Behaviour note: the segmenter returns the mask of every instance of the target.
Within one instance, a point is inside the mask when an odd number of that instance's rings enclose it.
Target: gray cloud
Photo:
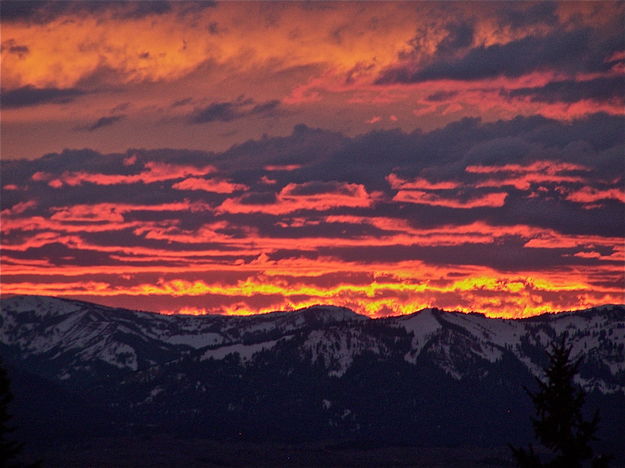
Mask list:
[[[239,99],[232,101],[215,102],[205,107],[195,109],[188,119],[190,123],[197,124],[216,122],[228,122],[250,116],[261,116],[265,117],[273,115],[280,110],[280,101],[276,100],[272,100],[259,103],[250,98],[246,98],[240,97]]]
[[[447,36],[438,45],[437,52],[441,57],[455,52],[459,50],[470,46],[473,42],[474,32],[474,25],[466,21],[462,22],[453,23],[447,26]]]
[[[167,13],[176,8],[183,14],[189,13],[200,8],[214,7],[215,2],[207,1],[185,2],[150,0],[135,1],[127,0],[103,0],[99,1],[81,0],[66,1],[62,0],[47,1],[43,0],[4,0],[0,3],[3,21],[16,21],[36,23],[47,23],[63,15],[75,15],[96,14],[103,11],[111,12],[116,18],[139,18],[151,15],[157,15]]]
[[[433,102],[438,102],[445,101],[458,95],[460,93],[457,91],[440,91],[427,95],[426,100]]]
[[[607,101],[616,100],[622,103],[625,101],[625,76],[620,75],[611,77],[602,77],[584,81],[568,80],[554,81],[540,87],[528,87],[509,90],[503,92],[504,95],[514,98],[519,97],[529,97],[532,101],[552,103],[557,102],[565,102],[570,103],[588,99],[602,102]]]
[[[558,3],[551,1],[541,1],[536,3],[526,2],[519,2],[515,3],[511,2],[505,2],[499,12],[500,21],[505,25],[508,25],[515,29],[521,29],[538,24],[544,24],[552,26],[557,24],[558,20],[557,11]]]
[[[569,73],[580,71],[607,71],[611,65],[604,60],[615,52],[622,49],[625,41],[621,34],[605,39],[598,39],[598,32],[590,29],[580,29],[569,31],[557,30],[544,36],[529,36],[503,44],[475,47],[459,58],[438,61],[420,68],[408,63],[392,67],[383,72],[377,81],[378,84],[397,83],[411,83],[442,79],[459,80],[476,80],[500,76],[515,77],[543,69],[554,69]]]
[[[69,102],[85,94],[85,91],[75,88],[36,88],[32,86],[26,86],[11,90],[1,90],[1,99],[2,107],[6,109],[13,108],[29,107],[43,104],[54,103],[56,104]]]
[[[17,44],[17,42],[13,39],[9,39],[2,42],[0,48],[0,52],[4,52],[6,51],[11,54],[14,54],[21,58],[25,57],[25,56],[31,52],[28,46],[24,45]]]
[[[90,125],[85,126],[83,127],[79,127],[78,130],[88,131],[91,132],[100,129],[104,127],[110,126],[122,120],[127,116],[124,115],[116,115],[112,116],[105,116],[100,118]]]

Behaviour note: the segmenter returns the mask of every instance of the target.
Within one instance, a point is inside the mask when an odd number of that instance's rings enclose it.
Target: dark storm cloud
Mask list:
[[[256,116],[267,117],[276,115],[280,110],[280,101],[274,100],[259,103],[250,98],[242,98],[232,101],[215,102],[203,108],[198,108],[190,115],[188,119],[190,123],[197,124],[216,122],[228,122],[251,116]]]
[[[19,178],[40,171],[58,174],[67,171],[90,171],[109,174],[136,174],[144,170],[144,164],[150,161],[198,166],[209,164],[216,166],[219,172],[233,178],[235,182],[250,183],[264,175],[277,180],[279,188],[290,182],[301,184],[315,180],[325,182],[340,181],[362,183],[368,187],[374,180],[388,189],[388,183],[384,178],[392,171],[406,177],[439,173],[449,177],[453,175],[460,180],[467,180],[463,169],[469,164],[524,164],[543,157],[590,165],[594,170],[608,171],[610,164],[618,164],[618,153],[622,147],[622,130],[625,123],[623,117],[595,114],[586,118],[564,123],[542,117],[519,117],[511,120],[483,123],[478,119],[464,119],[427,133],[419,132],[405,133],[399,130],[376,131],[351,138],[333,132],[297,125],[290,136],[251,140],[221,153],[172,149],[145,150],[131,149],[124,153],[106,155],[90,150],[67,150],[61,153],[53,153],[33,161],[10,161],[2,162]],[[264,167],[296,165],[299,169],[282,171],[268,170]],[[134,156],[134,164],[129,163]]]
[[[100,12],[109,11],[117,18],[138,18],[151,15],[163,14],[172,10],[172,5],[177,2],[150,0],[136,1],[122,0],[100,1],[83,0],[69,1],[52,1],[6,0],[1,2],[1,13],[4,21],[19,21],[37,23],[44,23],[52,21],[63,15],[74,15],[95,14]],[[203,3],[208,7],[212,2],[190,2],[190,5],[196,5],[201,8]]]
[[[254,168],[253,177],[262,175],[259,171],[265,172],[265,165],[283,166],[288,165],[309,165],[315,163],[322,163],[333,156],[335,152],[346,146],[351,140],[340,133],[309,127],[303,124],[294,125],[292,134],[285,137],[264,138],[259,140],[251,140],[235,146],[223,153],[215,156],[215,163],[229,171],[244,172]],[[298,174],[288,171],[281,173],[271,173],[271,177],[279,179],[284,176],[290,179]],[[255,158],[249,158],[252,153]]]
[[[288,226],[284,227],[275,225],[275,220],[269,220],[272,221],[261,225],[259,231],[264,235],[270,236],[274,238],[294,239],[305,238],[318,238],[329,237],[339,239],[356,239],[364,237],[376,237],[389,234],[388,232],[367,224],[360,223],[358,224],[342,222],[327,222],[294,227]]]
[[[522,128],[528,123],[532,125],[525,131],[527,140],[549,146],[555,146],[565,149],[575,142],[583,142],[596,151],[606,151],[612,148],[623,148],[623,131],[625,120],[624,116],[609,115],[602,113],[597,113],[573,121],[568,124],[540,117],[530,118],[517,118],[509,122],[516,122],[516,125],[511,125],[510,130],[517,126]],[[589,160],[594,167],[598,162],[590,159],[586,149],[574,156],[577,161]],[[508,126],[502,122],[501,127]],[[571,156],[562,155],[567,159]]]
[[[100,129],[104,127],[110,126],[122,120],[127,116],[123,115],[116,115],[114,116],[105,116],[100,118],[96,121],[90,125],[78,128],[78,130],[87,131],[91,132]]]
[[[203,151],[167,148],[149,150],[138,148],[131,148],[122,153],[103,154],[96,150],[86,149],[66,149],[58,153],[49,153],[36,160],[24,160],[2,161],[6,165],[11,167],[10,173],[19,172],[19,177],[24,177],[37,171],[41,171],[57,175],[67,171],[84,171],[108,174],[131,175],[142,171],[145,163],[152,161],[201,166],[207,164],[208,160],[214,157],[213,153]]]
[[[150,248],[166,248],[175,251],[184,250],[186,244],[167,240],[152,239],[141,236],[135,236],[131,229],[121,229],[102,232],[86,233],[82,236],[89,244],[101,246],[145,247]],[[218,248],[226,254],[235,250],[234,248],[230,248],[208,241],[196,244],[198,248],[205,249],[211,249]]]
[[[191,123],[204,123],[218,121],[227,122],[233,120],[242,116],[238,109],[244,105],[244,103],[222,102],[215,102],[204,108],[195,111],[190,118]]]
[[[78,265],[85,266],[115,264],[119,262],[112,261],[109,254],[81,248],[69,247],[61,243],[51,243],[41,247],[32,247],[25,251],[12,250],[10,247],[4,248],[5,254],[18,259],[29,259],[33,260],[45,258],[49,259],[51,264],[56,265]]]
[[[11,90],[1,90],[1,101],[2,107],[6,109],[15,108],[27,107],[51,103],[60,104],[69,102],[85,94],[85,91],[75,88],[67,88],[63,89],[57,88],[36,88],[32,86],[26,86]]]
[[[56,6],[51,5],[47,2],[22,0],[15,0],[13,1],[4,1],[0,2],[0,11],[3,21],[33,21],[37,18],[50,17],[55,17],[59,15],[59,10],[63,10],[65,7],[65,2],[57,2]],[[44,15],[42,9],[54,10],[54,12],[49,11]]]
[[[585,81],[565,80],[552,82],[540,87],[528,87],[509,90],[504,92],[504,95],[514,98],[519,97],[527,97],[531,100],[537,102],[545,102],[549,103],[562,102],[570,103],[588,99],[601,102],[616,100],[622,103],[625,101],[625,76],[615,76],[613,77],[603,77]]]
[[[459,18],[459,14],[457,19],[452,20],[448,23],[441,26],[439,31],[443,36],[442,40],[438,43],[432,57],[438,60],[456,56],[461,52],[472,45],[475,33],[475,25],[473,21],[467,18]],[[407,41],[408,50],[401,50],[398,54],[398,58],[403,61],[409,61],[421,55],[423,52],[424,45],[431,41],[427,29],[418,28],[416,35]],[[449,17],[455,17],[452,13]]]
[[[450,54],[467,47],[472,44],[474,35],[474,25],[468,22],[459,22],[457,23],[453,23],[447,26],[447,36],[438,44],[437,53],[442,56]]]
[[[273,112],[277,110],[281,104],[279,100],[270,100],[254,105],[249,112],[249,115],[262,114],[268,114]]]
[[[599,38],[597,32],[590,29],[580,29],[569,31],[558,30],[544,36],[529,36],[503,44],[475,47],[459,58],[438,61],[419,69],[412,65],[401,65],[384,71],[377,81],[378,84],[399,83],[414,83],[426,81],[447,79],[454,80],[476,80],[501,76],[518,77],[535,71],[553,69],[569,73],[585,71],[603,72],[609,70],[610,66],[605,60],[617,51],[622,50],[625,40],[621,34],[605,39]]]
[[[346,247],[331,247],[318,249],[318,256],[331,256],[347,262],[366,263],[384,261],[398,262],[410,260],[419,260],[430,264],[443,265],[470,265],[487,266],[503,271],[516,271],[526,269],[545,269],[568,265],[597,265],[598,261],[594,259],[581,259],[571,255],[576,249],[546,248],[524,248],[524,241],[520,239],[510,238],[498,244],[468,244],[453,246],[425,246],[414,245],[410,246],[370,247],[366,249]]]
[[[625,227],[621,221],[623,212],[623,204],[618,202],[603,204],[596,209],[586,209],[578,204],[564,201],[560,199],[529,199],[525,197],[518,196],[509,198],[506,206],[485,216],[493,225],[508,225],[519,223],[553,229],[565,234],[592,235],[611,237],[625,237]]]
[[[558,3],[551,1],[543,1],[536,3],[530,3],[524,4],[520,2],[516,3],[512,2],[504,2],[502,7],[499,12],[500,20],[504,25],[508,25],[515,29],[520,29],[539,24],[545,24],[551,26],[557,24],[558,20],[557,11]]]

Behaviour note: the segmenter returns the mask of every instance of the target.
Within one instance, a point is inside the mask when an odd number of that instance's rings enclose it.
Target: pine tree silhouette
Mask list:
[[[586,395],[574,382],[574,377],[579,369],[581,358],[575,361],[571,359],[572,346],[567,345],[568,336],[564,334],[552,346],[548,353],[549,363],[545,371],[546,380],[536,379],[539,387],[538,391],[534,393],[526,389],[533,402],[536,412],[536,417],[531,419],[536,437],[542,445],[553,453],[553,459],[543,463],[530,444],[528,449],[511,447],[514,456],[519,467],[537,467],[572,468],[581,467],[584,460],[592,460],[590,466],[597,468],[608,467],[609,457],[603,456],[593,457],[593,451],[590,443],[596,439],[595,435],[599,422],[598,412],[589,420],[583,419],[582,410]]]
[[[22,444],[10,440],[9,435],[15,430],[10,424],[11,415],[9,413],[8,406],[13,398],[10,388],[10,381],[2,362],[0,362],[0,467],[20,466],[15,459],[22,449]]]

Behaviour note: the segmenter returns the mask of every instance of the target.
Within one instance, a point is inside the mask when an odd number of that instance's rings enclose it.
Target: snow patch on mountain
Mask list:
[[[76,356],[78,361],[85,361],[100,360],[118,368],[125,369],[129,369],[134,371],[138,370],[138,362],[136,350],[128,345],[121,343],[107,342],[105,341],[78,353]]]
[[[28,312],[39,317],[44,317],[52,315],[63,315],[77,311],[83,308],[82,303],[75,301],[70,301],[53,297],[21,295],[19,296],[13,296],[7,299],[2,299],[2,311],[7,307],[17,314],[21,313]]]
[[[221,334],[208,332],[201,334],[179,334],[163,337],[163,340],[168,343],[176,345],[184,345],[198,349],[207,346],[221,344],[224,340]]]
[[[303,357],[310,356],[312,363],[322,363],[330,376],[340,377],[345,374],[354,361],[355,357],[365,352],[381,355],[388,354],[389,350],[378,340],[363,333],[357,328],[346,329],[346,328],[331,327],[326,329],[312,331],[302,345],[302,353]]]
[[[227,346],[223,346],[215,349],[210,349],[204,352],[200,358],[200,361],[211,359],[221,360],[225,358],[226,356],[234,354],[238,355],[242,361],[249,361],[256,353],[273,348],[279,340],[266,341],[266,342],[251,344],[243,344],[241,343]]]
[[[412,335],[411,349],[406,354],[404,358],[407,362],[415,363],[420,353],[430,338],[443,328],[441,323],[437,317],[436,312],[432,309],[424,309],[416,313],[406,316],[402,316],[392,319],[390,323],[396,326],[403,327],[406,331]]]

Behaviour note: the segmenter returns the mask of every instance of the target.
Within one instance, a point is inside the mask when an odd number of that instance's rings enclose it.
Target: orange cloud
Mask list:
[[[191,177],[172,185],[172,188],[179,190],[195,190],[216,193],[231,193],[237,191],[248,190],[247,186],[243,184],[235,184],[225,180],[217,179],[208,179]]]
[[[245,203],[246,197],[231,198],[226,200],[217,208],[217,212],[238,213],[252,213],[259,212],[277,215],[289,213],[300,210],[308,210],[323,211],[337,207],[370,207],[375,201],[362,184],[342,183],[343,182],[323,183],[307,182],[302,184],[289,183],[276,196],[275,203]]]
[[[601,201],[610,200],[616,200],[622,203],[625,203],[625,190],[617,188],[609,189],[597,189],[590,187],[585,187],[567,194],[566,199],[575,202],[585,204],[589,204]]]
[[[465,168],[466,173],[495,176],[470,184],[477,188],[510,186],[523,191],[530,190],[532,185],[579,183],[587,184],[592,182],[591,169],[587,166],[565,162],[547,161],[536,161],[527,165],[511,164],[494,166],[478,165],[470,165]],[[583,172],[585,175],[571,175],[570,172]]]
[[[403,179],[392,173],[385,177],[393,189],[406,189],[429,190],[436,190],[455,189],[461,186],[460,182],[446,181],[433,183],[423,178],[416,178],[410,181]]]
[[[158,211],[156,212],[185,210],[194,211],[203,211],[211,209],[208,205],[198,202],[192,203],[185,201],[171,203],[150,205],[117,204],[109,203],[104,203],[89,205],[77,205],[66,207],[53,208],[52,220],[67,222],[119,222],[124,220],[123,214],[139,211]]]
[[[85,172],[64,172],[61,176],[57,177],[50,173],[38,172],[32,175],[32,180],[37,181],[49,181],[48,183],[51,187],[60,188],[65,185],[72,186],[77,186],[86,183],[90,183],[98,185],[112,185],[142,183],[147,184],[181,178],[191,176],[199,176],[209,174],[215,172],[214,166],[195,167],[156,162],[148,162],[143,166],[147,169],[138,174],[130,175],[89,173]]]
[[[508,186],[513,187],[519,190],[526,191],[530,189],[533,184],[558,183],[583,183],[587,182],[587,179],[577,176],[560,176],[545,174],[525,174],[517,177],[494,179],[488,179],[478,182],[474,186],[478,188],[499,187]]]
[[[384,85],[385,89],[395,89],[399,86],[404,92],[404,96],[398,96],[391,101],[396,103],[405,101],[408,95],[416,101],[411,113],[422,121],[426,119],[445,122],[469,115],[479,115],[485,120],[508,119],[521,115],[526,116],[542,115],[547,118],[566,121],[571,121],[593,113],[602,112],[614,115],[623,115],[625,111],[619,99],[599,102],[591,99],[580,99],[575,102],[534,102],[531,97],[521,98],[510,98],[501,90],[512,91],[520,88],[544,86],[551,82],[561,79],[557,72],[544,71],[531,73],[515,78],[498,77],[472,81],[455,81],[443,80],[435,82],[426,82],[407,85]],[[596,75],[580,76],[578,80],[596,78]],[[427,98],[439,95],[444,97],[439,100],[431,100]],[[427,123],[422,123],[421,126],[428,127]],[[376,94],[374,89],[371,93]]]
[[[544,160],[546,161],[537,161],[527,165],[513,164],[508,164],[495,166],[475,165],[470,165],[465,168],[466,172],[482,174],[487,174],[507,172],[518,173],[533,173],[554,175],[566,171],[591,171],[589,167],[577,164],[566,162],[559,162]]]
[[[33,200],[29,200],[31,201],[20,202],[16,204],[10,208],[3,209],[0,213],[0,215],[5,216],[12,216],[19,215],[32,208],[38,204]]]
[[[26,86],[68,88],[104,68],[111,70],[115,79],[124,83],[167,81],[180,79],[210,62],[222,68],[231,67],[237,72],[245,72],[267,63],[279,63],[283,69],[314,64],[324,64],[327,69],[338,67],[347,72],[362,63],[370,63],[374,57],[377,66],[391,63],[399,50],[407,48],[406,43],[414,33],[415,25],[425,22],[424,11],[432,8],[408,9],[398,4],[389,4],[382,13],[376,8],[361,5],[337,4],[322,8],[293,4],[287,6],[267,3],[253,3],[249,4],[225,3],[189,15],[182,14],[175,3],[172,13],[155,16],[124,18],[109,14],[81,14],[77,16],[62,16],[48,24],[29,24],[11,23],[3,24],[3,37],[10,37],[17,43],[28,47],[29,53],[20,58],[3,51],[2,69],[4,82],[11,87]],[[206,24],[214,25],[212,34],[206,31]],[[372,21],[377,21],[380,27],[371,27]]]
[[[393,189],[440,190],[449,190],[464,187],[486,188],[510,186],[523,191],[529,190],[533,184],[558,183],[587,183],[591,180],[588,176],[568,175],[567,172],[583,172],[587,173],[592,170],[585,166],[565,162],[545,161],[537,161],[526,165],[510,164],[494,166],[478,165],[470,165],[465,168],[466,173],[493,176],[486,179],[470,183],[466,181],[462,184],[455,181],[442,181],[433,183],[423,178],[416,178],[410,181],[403,179],[392,173],[385,177]]]
[[[291,171],[296,170],[301,168],[303,166],[300,164],[287,164],[285,165],[267,165],[262,168],[266,171]]]
[[[436,206],[441,206],[453,208],[466,209],[482,207],[500,207],[504,205],[508,194],[504,192],[491,193],[480,196],[475,196],[466,200],[444,196],[417,190],[401,190],[393,197],[393,201]]]

